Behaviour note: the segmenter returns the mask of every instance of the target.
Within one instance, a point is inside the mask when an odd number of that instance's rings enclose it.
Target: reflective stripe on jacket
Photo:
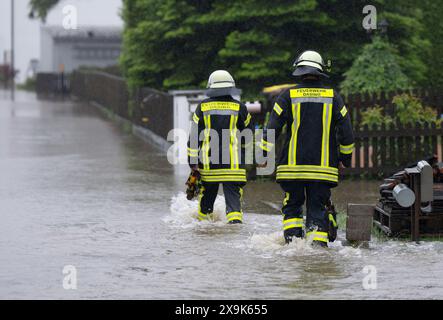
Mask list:
[[[338,184],[338,161],[351,158],[354,147],[354,135],[348,110],[338,92],[325,86],[319,81],[306,81],[293,88],[285,91],[277,98],[266,130],[263,139],[258,145],[265,153],[270,151],[275,142],[267,141],[267,130],[274,129],[276,140],[284,125],[287,125],[287,135],[282,153],[279,158],[277,170],[277,181],[290,180],[299,180],[324,182],[334,185]]]
[[[224,96],[204,100],[198,105],[192,119],[190,135],[188,143],[188,160],[191,165],[199,165],[202,180],[206,182],[246,182],[245,157],[239,136],[240,132],[247,128],[252,129],[251,118],[245,105],[230,96]],[[217,146],[218,150],[214,150]]]

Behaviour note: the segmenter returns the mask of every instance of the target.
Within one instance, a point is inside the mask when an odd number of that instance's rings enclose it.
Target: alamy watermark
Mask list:
[[[365,275],[362,281],[362,285],[364,290],[376,290],[377,288],[377,269],[375,266],[371,265],[367,265],[363,268],[362,273],[365,274]]]
[[[362,25],[365,30],[369,31],[376,30],[378,26],[377,21],[377,8],[373,5],[366,5],[363,9],[362,13],[366,16],[363,18]]]
[[[78,28],[78,11],[76,6],[72,5],[67,5],[62,8],[62,12],[63,16],[62,25],[65,30],[77,30]]]
[[[77,270],[75,266],[71,265],[65,265],[62,271],[63,275],[64,275],[62,284],[64,289],[67,290],[77,290]]]
[[[167,140],[173,143],[167,153],[168,162],[173,165],[188,164],[188,157],[180,157],[180,149],[187,145],[189,137],[189,149],[194,152],[194,156],[190,158],[190,165],[196,165],[199,163],[209,163],[217,165],[230,165],[232,161],[239,164],[250,165],[257,164],[261,165],[257,170],[257,175],[268,175],[273,173],[275,168],[275,130],[270,129],[266,131],[266,143],[265,147],[267,151],[260,147],[264,133],[262,129],[257,130],[245,129],[234,133],[230,130],[224,129],[220,133],[214,129],[204,130],[199,134],[194,132],[189,135],[185,130],[179,129],[174,129],[169,132]]]

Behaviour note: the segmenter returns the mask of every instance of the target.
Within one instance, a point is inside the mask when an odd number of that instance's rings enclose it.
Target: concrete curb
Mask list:
[[[130,126],[132,129],[132,134],[146,142],[154,146],[160,150],[166,153],[172,144],[163,138],[146,128],[141,127],[134,124],[129,120],[122,117],[114,113],[110,110],[98,103],[94,101],[90,101],[89,103],[98,109],[104,114],[109,117],[110,113],[112,116],[112,120],[116,122],[117,124],[121,125]]]

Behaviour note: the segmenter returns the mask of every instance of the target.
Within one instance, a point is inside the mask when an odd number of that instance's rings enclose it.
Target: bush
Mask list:
[[[376,36],[370,44],[365,45],[361,53],[354,62],[351,68],[345,74],[345,79],[341,84],[342,93],[346,95],[358,93],[362,94],[367,93],[372,94],[384,91],[389,91],[404,90],[410,88],[410,82],[408,78],[404,73],[398,63],[398,54],[388,41],[380,37]]]
[[[385,114],[382,107],[377,106],[369,108],[362,112],[362,119],[361,126],[377,127],[378,128],[383,125],[387,126],[397,121],[402,125],[413,125],[417,124],[424,125],[430,125],[434,124],[438,125],[442,122],[437,116],[437,111],[434,109],[423,105],[420,99],[410,94],[402,94],[394,96],[392,102],[395,106],[393,117]]]
[[[363,127],[367,125],[367,126],[371,128],[374,127],[379,127],[383,125],[387,125],[386,126],[390,125],[393,121],[391,117],[383,114],[383,108],[377,105],[377,106],[370,108],[369,108],[362,112],[362,119],[361,126]]]
[[[441,119],[437,119],[437,112],[432,108],[423,106],[423,105],[420,99],[412,95],[408,94],[402,94],[394,97],[393,102],[395,106],[395,116],[402,125],[414,125],[418,122],[420,125],[427,124],[439,124]]]

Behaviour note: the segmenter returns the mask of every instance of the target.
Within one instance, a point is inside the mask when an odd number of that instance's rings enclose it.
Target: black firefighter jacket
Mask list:
[[[274,147],[274,141],[268,141],[269,130],[275,130],[275,141],[286,123],[287,127],[287,135],[282,153],[279,157],[277,171],[277,181],[312,181],[329,183],[332,187],[337,185],[339,176],[338,167],[341,160],[345,165],[350,165],[354,146],[354,136],[349,113],[341,97],[337,91],[324,85],[319,81],[305,81],[296,86],[283,92],[277,99],[262,141],[257,144],[267,153]]]
[[[188,144],[188,161],[191,166],[198,164],[203,182],[246,182],[245,158],[244,149],[242,146],[240,134],[247,129],[251,129],[251,116],[248,112],[246,106],[242,103],[229,96],[223,96],[204,100],[197,107],[193,116]],[[252,139],[252,130],[250,130],[250,139]]]

